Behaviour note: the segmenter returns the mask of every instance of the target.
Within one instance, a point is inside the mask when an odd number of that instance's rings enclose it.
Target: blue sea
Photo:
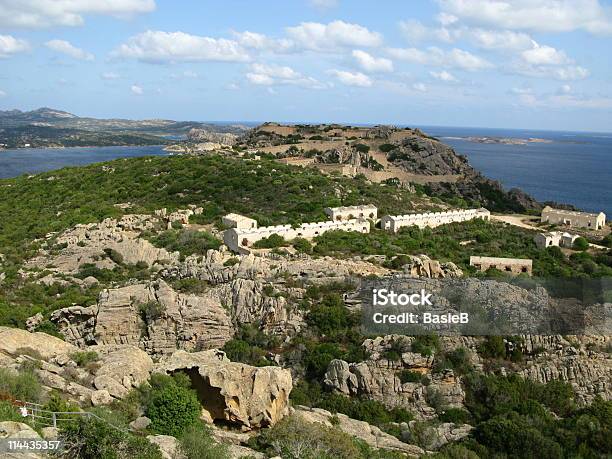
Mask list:
[[[553,201],[572,204],[586,211],[603,211],[612,219],[612,133],[561,132],[545,131],[476,128],[418,126],[426,133],[436,137],[467,157],[471,165],[488,177],[498,180],[507,188],[519,187],[541,201]],[[89,147],[50,149],[28,149],[0,150],[0,178],[5,178],[57,169],[62,167],[84,165],[118,158],[151,155],[167,155],[162,146],[146,146],[142,147]],[[538,138],[550,140],[550,143],[529,143],[525,145],[488,144],[469,141],[467,137],[485,137],[517,138],[519,139]]]
[[[36,149],[38,148],[0,150],[0,178],[8,178],[26,174],[38,173],[70,166],[79,166],[121,158],[145,156],[150,155],[167,155],[162,146],[136,146],[132,147],[118,146],[110,146],[108,147],[85,147]]]
[[[506,189],[517,187],[522,189],[541,201],[552,201],[571,204],[586,211],[603,211],[612,219],[612,133],[559,132],[549,131],[474,128],[437,127],[422,126],[422,130],[454,148],[456,152],[467,157],[471,165],[486,176],[500,181]],[[528,143],[524,145],[489,144],[468,141],[466,137],[486,137],[529,139],[534,138],[550,140],[550,143]]]

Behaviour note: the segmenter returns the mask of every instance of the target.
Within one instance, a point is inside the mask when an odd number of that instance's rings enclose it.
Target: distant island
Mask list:
[[[202,131],[240,133],[248,128],[241,126],[222,126],[192,121],[178,121],[158,119],[148,120],[102,119],[80,117],[71,113],[51,108],[44,107],[32,111],[10,110],[0,112],[0,150],[20,148],[47,148],[105,146],[133,146],[166,145],[186,137],[190,130],[196,128]]]
[[[475,143],[494,144],[521,145],[526,145],[530,143],[553,143],[553,141],[548,139],[538,138],[525,138],[500,137],[478,136],[472,136],[468,137],[461,137],[458,139],[464,140]]]

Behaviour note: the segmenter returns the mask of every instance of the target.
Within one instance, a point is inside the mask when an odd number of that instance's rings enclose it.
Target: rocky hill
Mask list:
[[[381,176],[424,185],[431,194],[454,197],[497,211],[507,211],[520,212],[540,209],[542,205],[519,189],[504,190],[499,182],[489,179],[470,166],[466,158],[456,154],[452,148],[416,129],[389,126],[361,127],[334,125],[282,125],[274,123],[267,123],[243,135],[239,145],[275,154],[280,157],[303,157],[314,158],[316,162],[326,164],[350,164],[358,167],[357,173],[363,173],[369,177]]]
[[[612,254],[605,251],[567,252],[536,248],[532,231],[491,221],[464,222],[428,229],[411,228],[394,235],[376,227],[368,234],[331,231],[308,241],[287,241],[243,255],[232,253],[221,241],[223,214],[240,211],[264,224],[294,224],[326,218],[323,207],[373,202],[382,214],[448,208],[451,202],[415,189],[280,164],[276,159],[236,151],[236,157],[215,155],[134,158],[0,181],[0,438],[61,438],[69,448],[68,457],[274,457],[301,458],[495,457],[575,456],[604,457],[610,453],[612,381],[609,305],[605,281],[612,276]],[[402,283],[409,289],[444,290],[438,305],[448,312],[464,307],[489,318],[508,318],[514,327],[537,325],[554,311],[554,323],[572,320],[568,312],[578,299],[545,287],[529,277],[482,279],[469,264],[470,255],[507,256],[532,259],[535,275],[563,277],[562,288],[574,278],[597,280],[596,295],[582,295],[599,307],[586,310],[582,334],[556,332],[460,335],[369,333],[362,326],[364,303],[359,286],[373,281]],[[421,133],[380,128],[358,139],[371,145],[390,143],[388,161],[403,165],[389,153],[413,150],[409,142],[432,149],[431,172],[470,171],[462,160]],[[24,401],[38,403],[38,412],[73,414],[55,428],[41,421]],[[29,416],[21,417],[20,408],[29,408]],[[283,127],[278,135],[294,135]]]

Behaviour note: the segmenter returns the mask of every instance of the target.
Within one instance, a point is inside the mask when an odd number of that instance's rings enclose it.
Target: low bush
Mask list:
[[[31,370],[25,369],[15,372],[5,368],[0,368],[0,394],[5,394],[15,399],[31,402],[39,402],[42,391],[42,386],[36,374]]]
[[[70,356],[73,361],[80,367],[85,367],[89,364],[98,360],[99,358],[98,353],[92,350],[90,351],[78,351],[74,353]]]
[[[216,442],[212,437],[210,430],[200,422],[187,427],[179,439],[179,444],[180,452],[188,459],[229,459],[232,457],[229,453],[228,448],[224,445]]]
[[[165,435],[179,436],[189,427],[197,423],[201,412],[201,405],[195,392],[181,384],[174,381],[169,381],[159,388],[153,387],[146,409],[146,414],[151,420],[150,428],[157,433]]]
[[[102,420],[82,418],[75,422],[67,423],[60,431],[59,439],[65,441],[65,449],[62,457],[69,459],[162,459],[162,455],[158,447],[150,442],[147,438],[133,435]]]

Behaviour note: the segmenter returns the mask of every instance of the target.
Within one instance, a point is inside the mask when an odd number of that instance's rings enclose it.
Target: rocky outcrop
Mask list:
[[[0,354],[11,356],[23,355],[24,351],[29,349],[36,352],[44,359],[50,359],[59,355],[72,353],[78,349],[75,346],[60,339],[44,333],[31,333],[25,330],[18,329],[0,326]]]
[[[177,262],[179,257],[178,253],[172,253],[154,246],[148,241],[139,237],[142,231],[151,230],[162,223],[159,217],[148,215],[125,215],[119,219],[108,218],[98,223],[80,224],[69,230],[48,240],[46,248],[42,250],[38,256],[28,261],[26,266],[32,268],[44,268],[54,273],[71,274],[77,273],[81,265],[88,264],[93,264],[101,269],[112,269],[117,266],[117,258],[107,255],[112,251],[120,255],[122,263],[132,264],[143,263],[150,267],[160,263]]]
[[[13,421],[0,422],[0,437],[3,441],[14,440],[42,440],[41,436],[27,424]],[[2,458],[7,459],[36,459],[43,458],[42,454],[21,450],[23,451],[9,452],[2,452]]]
[[[235,143],[238,137],[236,134],[229,133],[215,132],[207,130],[202,129],[192,128],[188,133],[187,137],[190,141],[195,142],[211,142],[218,143],[231,146]]]
[[[336,427],[351,436],[362,440],[373,448],[397,451],[412,456],[419,456],[425,453],[422,449],[415,445],[405,443],[393,436],[384,432],[376,426],[373,426],[366,422],[353,419],[343,414],[339,413],[334,415],[328,411],[317,408],[310,408],[302,406],[298,406],[293,414],[305,422],[322,424],[328,427]]]
[[[162,455],[163,459],[184,459],[187,457],[181,453],[179,443],[175,437],[166,435],[149,435],[146,437],[152,444],[157,445]]]
[[[225,421],[249,429],[272,426],[288,412],[288,398],[292,388],[292,380],[290,371],[276,367],[253,367],[245,364],[230,362],[222,351],[213,350],[191,353],[176,351],[173,355],[163,358],[156,367],[156,371],[171,374],[178,371],[188,374],[203,406],[213,420]]]
[[[463,276],[463,272],[454,263],[450,262],[442,263],[436,260],[433,260],[425,255],[418,255],[416,256],[407,256],[411,260],[402,267],[403,271],[407,274],[414,277],[436,278],[459,277]]]
[[[419,444],[428,450],[437,450],[448,443],[459,441],[469,435],[473,428],[470,424],[464,424],[444,423],[429,425],[423,424],[419,425],[418,421],[411,421],[409,424],[409,431],[405,433],[410,437],[415,436],[412,432],[416,430],[420,431],[418,435]]]
[[[175,349],[204,349],[220,347],[231,337],[232,327],[229,315],[219,299],[214,296],[199,296],[176,293],[163,279],[149,284],[139,284],[101,291],[97,304],[88,308],[72,307],[59,310],[53,313],[51,320],[56,323],[67,340],[79,345],[92,344],[128,344],[145,349],[152,354],[172,353]]]

